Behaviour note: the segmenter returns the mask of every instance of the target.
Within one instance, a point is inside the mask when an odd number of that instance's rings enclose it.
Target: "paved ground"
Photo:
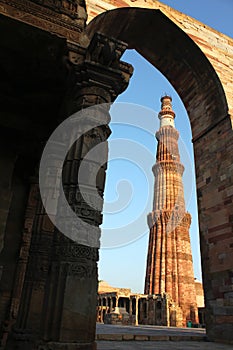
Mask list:
[[[123,341],[119,342],[111,341],[97,341],[97,349],[100,350],[232,350],[232,345],[219,344],[210,342],[198,341],[200,342],[190,341],[182,341],[178,342],[172,341],[147,341],[149,342],[143,341],[144,342],[136,341]]]
[[[205,329],[201,328],[182,328],[174,327],[154,326],[144,325],[134,326],[123,326],[103,324],[98,324],[97,322],[96,329],[97,334],[129,334],[146,335],[151,336],[149,335],[170,336],[197,336],[202,337],[206,335]]]
[[[232,350],[233,346],[205,341],[205,329],[189,328],[164,327],[156,326],[122,326],[97,324],[97,349],[100,350],[196,350]]]

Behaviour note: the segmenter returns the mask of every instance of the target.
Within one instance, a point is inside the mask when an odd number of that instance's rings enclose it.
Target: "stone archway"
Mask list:
[[[232,124],[228,110],[229,103],[226,99],[222,83],[206,56],[189,36],[160,11],[137,8],[122,8],[103,13],[90,22],[86,29],[87,33],[91,38],[96,31],[127,43],[129,48],[136,49],[139,53],[164,74],[179,94],[187,110],[190,120],[194,145],[197,191],[200,226],[200,236],[203,276],[207,314],[206,320],[208,337],[212,340],[232,341],[231,329],[233,320],[232,300],[233,280],[233,266],[231,257],[233,252],[233,188],[232,184],[233,142]]]

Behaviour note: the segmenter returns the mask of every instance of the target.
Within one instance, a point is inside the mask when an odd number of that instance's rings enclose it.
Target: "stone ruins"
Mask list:
[[[50,135],[58,125],[74,112],[105,102],[112,102],[126,89],[133,71],[131,65],[121,61],[121,56],[127,48],[136,50],[166,77],[177,91],[187,110],[191,124],[194,148],[198,204],[207,336],[211,341],[232,342],[233,300],[233,136],[232,128],[233,104],[233,79],[232,74],[233,40],[205,25],[156,1],[137,1],[45,0],[0,0],[0,29],[1,33],[0,48],[1,81],[0,86],[0,130],[1,134],[0,163],[0,244],[1,248],[0,263],[0,303],[1,347],[10,350],[95,349],[96,305],[98,282],[97,262],[98,258],[98,248],[76,243],[65,236],[54,227],[43,207],[39,189],[38,170],[42,152]],[[110,134],[108,110],[105,123],[93,129],[93,118],[87,118],[90,130],[77,140],[67,155],[62,173],[63,187],[69,205],[81,220],[97,229],[102,221],[101,209],[89,205],[96,202],[96,195],[103,196],[106,166],[101,162],[98,174],[97,190],[87,181],[86,185],[88,203],[82,198],[77,180],[79,168],[83,158],[93,146],[106,140]],[[55,163],[47,172],[49,184],[57,183],[57,168]],[[54,147],[54,153],[62,147],[62,139]]]

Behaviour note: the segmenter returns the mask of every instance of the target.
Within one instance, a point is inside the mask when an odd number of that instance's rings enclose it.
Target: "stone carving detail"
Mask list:
[[[110,130],[107,124],[110,120],[108,109],[108,104],[106,109],[103,107],[92,115],[91,112],[87,119],[91,129],[83,135],[81,141],[77,140],[68,154],[64,165],[63,178],[63,185],[65,194],[68,202],[73,210],[81,220],[98,227],[102,222],[103,193],[104,189],[105,175],[107,156],[107,143],[105,154],[102,152],[93,163],[85,160],[86,154],[93,148],[100,143],[104,143],[110,134]],[[128,83],[131,73],[131,66],[127,66],[123,75],[120,63],[120,58],[126,48],[124,43],[106,37],[96,32],[87,49],[84,61],[79,65],[73,63],[73,68],[75,73],[76,83],[72,92],[73,102],[69,103],[70,110],[66,114],[97,104],[112,102],[119,93],[124,90]],[[91,125],[97,120],[103,125],[91,128]],[[84,170],[81,175],[79,174],[80,164]],[[126,72],[128,68],[128,74],[126,80]]]
[[[81,259],[83,258],[77,259],[77,258],[73,261],[54,261],[52,264],[51,270],[53,274],[61,277],[66,279],[68,275],[69,276],[75,276],[81,278],[86,278],[95,277],[95,276],[97,272],[97,268],[96,261],[91,261],[87,259]]]
[[[77,42],[80,40],[80,36],[86,22],[86,9],[80,5],[79,8],[78,15],[70,12],[64,9],[59,11],[49,6],[43,6],[39,5],[39,1],[21,0],[0,0],[0,3],[4,3],[0,8],[0,13],[7,15],[11,12],[14,18],[34,26],[41,28],[50,32],[56,33],[66,38],[72,42]],[[67,15],[68,16],[64,16],[63,13]]]
[[[131,76],[133,72],[133,68],[130,64],[120,61],[121,56],[127,47],[125,43],[112,38],[108,38],[99,33],[95,33],[91,40],[86,52],[83,60],[79,58],[77,53],[70,54],[69,59],[72,71],[75,73],[75,81],[73,81],[73,88],[69,90],[69,95],[67,95],[66,100],[70,103],[64,102],[65,114],[70,115],[82,109],[95,105],[113,102],[118,95],[125,90],[128,85]],[[100,133],[101,140],[102,139],[109,136],[109,130],[105,125],[102,129]],[[103,121],[103,114],[105,113],[99,111],[99,115],[95,115],[95,121],[97,119]],[[101,124],[109,124],[107,123],[110,121],[107,117],[107,110],[105,116],[106,121]],[[90,122],[93,117],[90,116]]]
[[[99,33],[96,33],[93,38],[91,42],[87,52],[86,59],[88,61],[95,62],[99,64],[103,65],[107,67],[116,67],[119,65],[119,61],[127,46],[126,44],[118,40],[110,39]]]
[[[8,336],[10,332],[16,321],[18,315],[25,277],[28,262],[30,247],[32,236],[33,224],[38,206],[39,194],[39,190],[37,181],[34,177],[31,180],[31,185],[25,216],[24,226],[22,234],[22,239],[17,268],[15,274],[15,279],[13,288],[12,292],[12,296],[9,307],[9,312],[5,321],[2,331],[2,336],[1,345],[5,346]]]
[[[84,8],[85,8],[85,2],[82,0],[28,0],[30,1],[49,8],[61,13],[67,14],[69,16],[73,19],[79,18],[78,17],[79,13],[79,8],[80,6]]]
[[[72,261],[77,259],[85,259],[95,261],[99,260],[98,259],[98,249],[82,245],[79,245],[71,241],[63,235],[59,234],[59,243],[55,244],[55,255],[57,259],[62,260],[67,260]]]
[[[79,262],[80,263],[73,264],[69,264],[68,275],[75,276],[81,278],[90,278],[96,275],[97,271],[97,269],[96,264],[88,265],[87,263],[83,264]]]

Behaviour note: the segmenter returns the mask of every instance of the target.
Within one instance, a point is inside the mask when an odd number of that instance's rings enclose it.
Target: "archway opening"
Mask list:
[[[222,225],[218,226],[223,220],[218,216],[218,222],[216,222],[216,211],[222,205],[225,219],[224,201],[222,196],[213,197],[213,191],[218,191],[219,178],[224,171],[224,167],[216,156],[221,157],[222,149],[227,147],[226,140],[217,138],[223,131],[231,140],[232,134],[232,127],[230,121],[226,99],[221,83],[215,71],[206,57],[199,48],[188,36],[160,11],[136,8],[125,8],[109,11],[97,17],[87,26],[87,34],[91,37],[97,31],[127,43],[130,49],[134,49],[145,58],[165,76],[175,89],[183,102],[189,117],[192,133],[192,139],[194,144],[198,205],[200,224],[200,231],[203,273],[206,301],[207,301],[208,321],[213,338],[216,328],[220,331],[221,326],[213,323],[212,316],[214,312],[211,300],[218,298],[219,288],[212,294],[212,278],[220,281],[222,275],[225,281],[230,274],[231,264],[226,262],[223,268],[216,266],[221,263],[214,261],[207,232],[220,231]],[[219,276],[214,276],[215,271],[220,271]],[[217,139],[219,153],[216,149],[216,139]],[[214,246],[218,240],[212,240]],[[212,231],[207,231],[210,226]],[[221,179],[227,179],[222,175]],[[117,26],[112,25],[117,22]]]
[[[115,103],[127,103],[138,104],[151,109],[149,116],[152,125],[153,134],[147,133],[143,130],[139,130],[136,125],[129,125],[132,119],[124,115],[124,123],[115,122],[113,112],[110,126],[112,133],[109,139],[109,150],[111,155],[111,145],[114,140],[126,139],[148,148],[152,155],[148,170],[149,177],[149,190],[153,193],[150,197],[149,209],[144,216],[146,231],[139,231],[143,228],[135,226],[135,239],[131,239],[122,246],[115,249],[100,249],[99,277],[112,285],[118,287],[132,288],[133,292],[143,293],[144,287],[146,257],[148,245],[148,233],[149,229],[146,216],[152,208],[154,179],[151,167],[155,164],[157,142],[154,135],[158,127],[158,114],[160,106],[160,96],[166,92],[172,96],[174,109],[176,113],[175,125],[180,134],[179,146],[181,153],[181,162],[185,165],[184,182],[186,209],[191,213],[192,223],[190,232],[194,262],[195,276],[198,280],[202,280],[197,206],[193,148],[190,123],[184,106],[178,95],[172,86],[163,75],[134,50],[127,50],[123,57],[124,61],[131,63],[134,67],[134,74],[126,92],[119,96]],[[131,213],[125,219],[120,211],[114,213],[103,210],[104,216],[102,230],[111,228],[115,225],[120,233],[122,225],[127,224],[143,211],[146,199],[143,194],[147,191],[147,185],[140,173],[139,164],[133,164],[130,160],[120,159],[109,160],[105,190],[105,203],[117,201],[122,193],[119,186],[122,180],[131,182],[135,203],[131,203],[132,208],[135,204],[139,209],[137,213]],[[140,117],[145,120],[146,114]],[[141,113],[146,112],[142,108]],[[130,213],[130,207],[126,208]]]

